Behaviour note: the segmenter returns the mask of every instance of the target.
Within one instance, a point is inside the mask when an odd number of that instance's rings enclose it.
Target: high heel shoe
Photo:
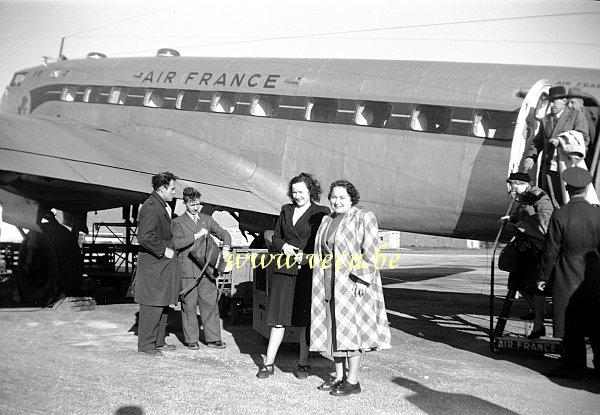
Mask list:
[[[529,339],[536,339],[542,337],[546,335],[546,331],[545,326],[543,326],[537,330],[533,330],[527,337]]]
[[[273,364],[269,364],[262,367],[261,367],[256,375],[257,378],[261,378],[262,379],[267,378],[270,376],[274,375],[274,366]]]
[[[297,368],[294,372],[294,376],[299,379],[307,379],[309,375],[311,369],[309,365],[300,365],[299,363]]]

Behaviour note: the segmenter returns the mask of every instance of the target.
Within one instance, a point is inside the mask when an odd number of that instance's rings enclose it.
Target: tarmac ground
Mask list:
[[[556,355],[533,355],[522,352],[491,353],[488,339],[489,251],[402,251],[397,269],[382,271],[393,349],[366,354],[362,360],[360,380],[363,393],[346,397],[334,397],[316,388],[333,373],[333,363],[325,357],[311,355],[312,374],[304,381],[292,376],[297,363],[297,345],[283,344],[276,361],[275,375],[268,379],[257,379],[255,375],[266,351],[264,340],[252,328],[251,317],[234,326],[223,320],[223,339],[227,344],[227,349],[217,350],[202,346],[194,352],[184,347],[179,312],[174,309],[169,317],[170,336],[167,341],[178,347],[163,357],[151,357],[137,352],[136,315],[139,306],[108,292],[97,294],[98,308],[90,311],[57,310],[16,307],[0,309],[0,414],[188,414],[203,413],[260,414],[264,413],[349,414],[600,414],[600,378],[589,372],[574,380],[551,378],[543,375],[559,363]],[[497,294],[505,293],[507,273],[497,272]],[[526,322],[511,322],[509,329],[524,336],[527,326]],[[502,302],[499,298],[495,303],[499,311]],[[523,305],[517,311],[528,311]],[[591,368],[591,352],[587,365]]]

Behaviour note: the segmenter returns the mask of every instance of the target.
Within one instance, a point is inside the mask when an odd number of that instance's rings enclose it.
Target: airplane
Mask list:
[[[150,175],[169,170],[179,176],[179,191],[188,184],[198,188],[208,209],[230,211],[244,231],[258,233],[271,228],[282,204],[287,203],[287,180],[301,172],[311,172],[320,180],[326,196],[330,182],[344,177],[355,184],[361,195],[361,205],[374,212],[382,229],[482,240],[493,240],[509,202],[505,180],[509,173],[519,170],[524,149],[540,126],[534,115],[544,108],[544,97],[551,85],[577,86],[587,94],[585,105],[598,110],[600,94],[600,69],[450,62],[329,59],[235,58],[182,57],[172,49],[160,49],[155,57],[111,58],[93,51],[88,59],[60,60],[16,72],[0,103],[0,197],[5,221],[45,236],[22,253],[29,258],[44,257],[45,264],[22,271],[33,275],[36,269],[69,269],[77,275],[76,255],[60,254],[76,250],[70,237],[58,238],[62,231],[41,221],[50,207],[61,210],[72,229],[84,229],[87,212],[142,203],[150,191]],[[589,149],[597,155],[590,169],[597,180],[598,145]],[[58,257],[59,265],[45,257]]]

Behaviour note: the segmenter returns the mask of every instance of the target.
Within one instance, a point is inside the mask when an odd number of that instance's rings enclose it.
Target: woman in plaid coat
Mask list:
[[[391,337],[385,309],[381,279],[375,260],[379,243],[377,222],[373,213],[355,207],[359,200],[359,193],[350,181],[340,180],[330,184],[329,199],[333,213],[324,217],[317,232],[313,262],[313,279],[311,313],[310,350],[329,353],[334,359],[337,379],[322,384],[319,388],[337,396],[361,393],[358,377],[362,352],[390,348]],[[346,360],[348,364],[348,378],[344,377]]]

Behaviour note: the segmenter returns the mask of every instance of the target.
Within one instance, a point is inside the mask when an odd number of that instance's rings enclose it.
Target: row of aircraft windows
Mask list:
[[[68,85],[63,87],[60,98],[63,101],[139,106],[145,107],[244,115],[263,117],[385,128],[463,135],[472,135],[477,137],[504,140],[511,140],[517,113],[501,111],[404,103],[309,97],[254,94],[214,91],[151,89],[132,87],[80,86]]]

